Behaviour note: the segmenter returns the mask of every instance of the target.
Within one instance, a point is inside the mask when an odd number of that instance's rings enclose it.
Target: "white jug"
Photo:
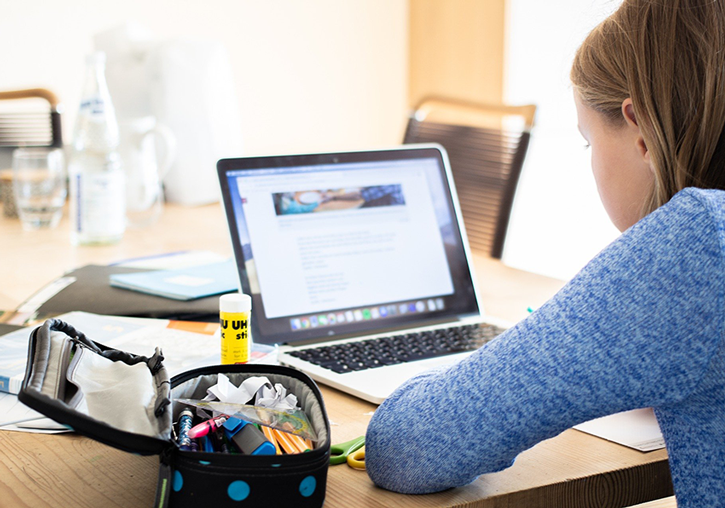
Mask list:
[[[119,121],[120,141],[119,149],[126,175],[126,201],[128,227],[141,227],[149,225],[157,221],[163,210],[164,197],[162,180],[174,161],[176,150],[176,139],[170,129],[158,123],[153,115],[131,119],[123,119]]]
[[[174,132],[178,146],[177,156],[164,179],[165,196],[168,201],[188,206],[197,206],[219,201],[219,183],[216,170],[217,161],[222,158],[238,157],[243,154],[242,123],[232,68],[224,44],[219,40],[186,36],[167,39],[157,37],[154,33],[135,23],[126,23],[93,36],[95,48],[107,54],[107,81],[119,120],[151,115]]]

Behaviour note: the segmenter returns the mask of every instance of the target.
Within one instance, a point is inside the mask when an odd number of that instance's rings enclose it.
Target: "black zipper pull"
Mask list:
[[[148,364],[152,375],[157,374],[159,370],[163,367],[163,362],[164,358],[162,350],[157,346],[155,349],[154,355],[148,360]]]

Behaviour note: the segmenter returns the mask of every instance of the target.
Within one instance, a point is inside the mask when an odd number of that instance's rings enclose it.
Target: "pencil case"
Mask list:
[[[169,379],[159,348],[150,358],[110,348],[95,342],[63,321],[50,319],[30,334],[26,372],[18,398],[26,405],[81,434],[124,451],[144,455],[158,454],[160,463],[155,506],[181,508],[204,505],[219,507],[235,506],[258,507],[281,506],[320,507],[324,504],[330,449],[330,427],[321,393],[315,383],[306,375],[294,369],[273,365],[217,365],[186,371]],[[284,455],[246,455],[183,450],[172,436],[173,424],[186,406],[175,401],[182,399],[202,399],[208,388],[216,383],[218,374],[225,374],[235,386],[251,376],[265,376],[273,383],[280,383],[296,396],[317,437],[312,450],[303,453]]]

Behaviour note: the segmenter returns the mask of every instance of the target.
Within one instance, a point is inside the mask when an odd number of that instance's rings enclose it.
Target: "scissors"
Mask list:
[[[365,436],[361,436],[352,440],[334,445],[330,447],[331,455],[329,461],[330,465],[336,465],[346,462],[352,469],[365,470],[365,452],[364,448],[365,440]]]

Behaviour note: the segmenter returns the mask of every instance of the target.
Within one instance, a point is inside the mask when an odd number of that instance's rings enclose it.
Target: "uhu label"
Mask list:
[[[221,338],[221,364],[227,364],[246,363],[249,359],[249,333],[248,329],[249,321],[249,313],[232,313],[220,312]]]

